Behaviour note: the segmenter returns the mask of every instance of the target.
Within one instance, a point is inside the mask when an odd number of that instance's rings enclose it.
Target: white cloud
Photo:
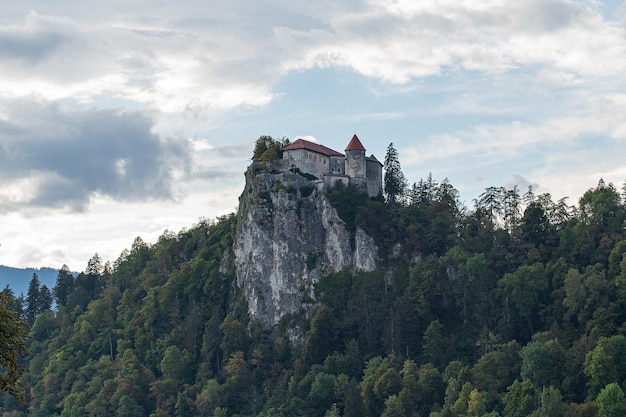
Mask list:
[[[230,8],[187,2],[179,9],[171,8],[169,18],[134,6],[126,16],[110,10],[100,16],[87,18],[81,8],[76,11],[64,10],[68,15],[54,15],[31,11],[21,21],[11,19],[0,26],[1,69],[0,91],[15,96],[36,94],[51,100],[71,98],[86,102],[104,97],[134,101],[167,112],[191,112],[206,117],[212,111],[247,106],[265,106],[276,97],[272,86],[289,71],[321,67],[346,68],[366,76],[401,84],[422,77],[460,69],[490,73],[505,72],[529,65],[542,65],[542,79],[564,83],[579,82],[579,78],[620,76],[626,68],[626,44],[623,25],[607,21],[592,7],[570,0],[469,2],[425,0],[376,2],[356,4],[333,15],[334,7],[306,18],[312,7],[301,2],[289,8],[278,8],[271,13],[259,14],[260,8],[234,3]]]
[[[294,141],[300,139],[306,140],[312,142],[318,142],[318,141],[314,136],[308,135],[298,135],[294,137]]]
[[[344,129],[398,126],[394,132],[371,133],[372,142],[398,137],[404,169],[428,164],[460,170],[470,183],[492,181],[492,167],[521,160],[528,154],[545,158],[545,168],[510,166],[517,180],[539,184],[546,189],[570,192],[597,180],[598,173],[613,178],[623,174],[618,151],[605,150],[611,158],[585,152],[585,142],[594,137],[621,144],[626,138],[624,74],[626,70],[626,42],[623,6],[610,21],[596,1],[550,0],[421,0],[290,2],[232,0],[227,2],[160,2],[158,6],[144,1],[102,3],[25,1],[0,4],[0,160],[0,208],[8,213],[2,221],[26,229],[13,210],[41,208],[48,204],[85,210],[79,219],[57,212],[30,212],[32,229],[56,235],[52,224],[69,224],[68,229],[91,231],[76,237],[91,252],[100,251],[99,244],[121,238],[88,223],[105,224],[121,221],[118,212],[125,211],[122,228],[150,239],[169,224],[189,225],[174,212],[194,205],[207,216],[234,210],[256,129],[276,131],[276,123],[294,123],[289,114],[275,112],[282,99],[300,100],[303,126],[285,126],[285,130],[315,133],[321,139],[330,126]],[[320,120],[311,120],[321,102],[309,103],[308,89],[315,89],[323,101],[325,85],[300,86],[294,91],[281,82],[319,68],[354,74],[367,85],[351,107],[329,102]],[[97,160],[105,175],[85,175],[80,182],[67,173],[78,168],[89,174],[89,164],[79,157],[95,150],[102,154]],[[122,139],[109,142],[94,133],[107,126],[117,139],[134,126],[141,146],[131,147]],[[165,196],[153,210],[128,196],[144,189],[144,196]],[[39,264],[50,264],[54,253],[75,251],[64,244],[40,256]],[[25,253],[35,247],[33,237],[15,246]],[[445,121],[421,133],[430,116]],[[14,230],[0,235],[0,241],[18,241]],[[57,151],[56,163],[44,157],[45,150]],[[178,154],[168,147],[175,144],[165,138],[177,138]],[[135,236],[124,236],[125,247]],[[170,150],[181,159],[166,157]],[[511,178],[511,171],[497,178]]]
[[[615,22],[605,21],[598,12],[584,3],[562,0],[513,2],[406,1],[373,2],[365,12],[349,13],[331,19],[328,30],[277,28],[275,40],[293,53],[290,69],[333,66],[349,68],[364,75],[395,83],[405,83],[414,78],[440,74],[444,68],[459,68],[490,73],[505,72],[529,65],[544,65],[547,71],[591,77],[620,76],[626,67],[626,43],[623,26]],[[296,50],[303,51],[299,56],[295,55]],[[569,75],[560,80],[568,81]]]

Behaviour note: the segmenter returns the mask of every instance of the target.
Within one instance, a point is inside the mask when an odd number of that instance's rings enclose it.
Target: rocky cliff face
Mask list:
[[[265,327],[274,327],[286,313],[309,312],[313,306],[315,297],[312,285],[323,275],[345,269],[371,271],[376,267],[378,249],[371,237],[361,230],[357,230],[354,239],[324,194],[316,189],[314,183],[295,173],[281,171],[272,173],[254,163],[246,174],[246,185],[240,201],[236,239],[234,249],[237,282],[247,298],[249,313],[252,319],[258,319]]]

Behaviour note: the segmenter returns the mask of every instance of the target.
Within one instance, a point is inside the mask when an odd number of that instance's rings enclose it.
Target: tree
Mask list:
[[[46,285],[42,285],[40,292],[40,309],[39,313],[40,313],[46,310],[50,310],[52,307],[53,299],[52,292]]]
[[[402,417],[406,416],[406,411],[402,403],[397,395],[390,395],[385,401],[385,408],[380,417]]]
[[[522,235],[525,240],[537,246],[545,242],[550,230],[551,225],[549,220],[542,205],[536,202],[531,202],[525,209],[521,224]]]
[[[558,340],[554,339],[544,343],[537,341],[533,341],[521,349],[519,355],[522,359],[521,372],[522,379],[531,381],[535,386],[540,387],[554,385],[563,379],[563,373],[566,353],[564,348],[559,344]]]
[[[192,409],[191,404],[186,391],[182,391],[178,393],[176,402],[175,407],[175,412],[176,417],[191,417],[195,415]]]
[[[24,402],[26,393],[24,388],[19,381],[20,375],[23,369],[18,360],[25,357],[28,353],[26,346],[26,342],[29,330],[27,323],[19,318],[15,308],[11,308],[17,304],[15,299],[0,293],[0,391],[8,393],[19,400]]]
[[[536,387],[529,381],[519,382],[517,379],[507,390],[507,394],[503,397],[504,409],[504,416],[509,417],[524,417],[526,416],[535,409],[535,405]]]
[[[520,198],[518,187],[514,186],[512,190],[504,190],[502,204],[503,202],[503,216],[505,224],[506,229],[510,232],[518,226],[520,218],[521,196]]]
[[[584,221],[605,227],[614,230],[613,225],[620,224],[624,217],[624,211],[621,205],[621,196],[612,184],[605,185],[602,178],[596,188],[589,190],[583,194],[579,201],[579,205],[581,217]]]
[[[190,355],[185,351],[181,352],[179,348],[175,346],[170,346],[166,349],[160,364],[160,369],[165,379],[171,379],[177,382],[187,382],[186,379],[189,369]]]
[[[486,409],[483,397],[477,389],[473,389],[469,395],[467,415],[472,416],[481,417],[486,411]]]
[[[332,406],[334,397],[334,388],[336,379],[335,376],[324,372],[321,372],[316,375],[309,392],[307,396],[307,403],[310,404],[314,411],[313,415],[320,415],[330,408]]]
[[[584,367],[584,373],[590,378],[589,383],[589,394],[590,398],[594,398],[607,384],[614,383],[622,384],[626,379],[626,358],[623,356],[626,351],[626,337],[623,335],[616,335],[608,338],[604,337],[600,338],[596,347],[590,352],[586,356]]]
[[[481,357],[472,369],[473,381],[477,388],[482,391],[486,391],[495,400],[519,375],[521,363],[520,353],[520,347],[514,340],[501,346],[497,349],[486,353]]]
[[[538,306],[548,288],[549,284],[547,273],[542,263],[536,263],[531,265],[522,265],[514,272],[505,274],[503,278],[498,282],[498,286],[502,289],[503,298],[510,300],[520,318],[525,321],[528,326],[529,336],[534,333],[534,326],[538,312]]]
[[[599,412],[599,417],[622,417],[626,411],[626,399],[620,386],[616,383],[610,383],[597,395],[596,401]]]
[[[552,386],[543,388],[540,397],[540,404],[539,411],[541,417],[565,417],[565,405],[562,400],[562,397],[560,391]]]
[[[434,320],[429,324],[424,333],[423,340],[423,351],[425,360],[441,368],[445,364],[447,341],[443,334],[443,326],[439,320]]]
[[[338,407],[336,403],[334,403],[327,411],[324,416],[325,417],[340,417],[341,415],[339,411]]]
[[[485,192],[482,193],[476,203],[477,208],[485,210],[489,215],[492,224],[497,224],[500,217],[502,217],[504,213],[504,197],[506,194],[506,189],[503,187],[496,187],[492,186],[485,189]]]
[[[43,310],[42,305],[40,282],[38,277],[35,272],[29,284],[26,301],[27,305],[25,312],[27,322],[31,325],[33,324],[37,315]]]
[[[238,351],[243,351],[247,350],[247,331],[245,326],[240,322],[230,316],[226,316],[223,321],[220,327],[223,336],[220,345],[225,360],[228,360],[232,354]]]
[[[269,160],[282,158],[282,149],[289,144],[289,139],[284,137],[279,140],[275,139],[271,136],[263,135],[258,138],[255,143],[255,147],[253,153],[253,159],[260,160],[264,162]]]
[[[588,321],[592,319],[593,316],[600,308],[607,307],[609,303],[609,298],[612,291],[612,283],[606,279],[606,272],[601,264],[587,267],[584,272],[580,272],[576,269],[570,269],[564,281],[563,289],[565,290],[565,297],[562,304],[565,308],[565,319],[576,318],[581,328],[589,325]]]
[[[58,305],[61,306],[66,306],[67,300],[68,295],[72,292],[74,285],[74,277],[70,271],[68,266],[64,264],[58,273],[57,278],[56,284],[53,290],[54,296]]]
[[[401,168],[397,151],[394,147],[392,142],[388,146],[384,162],[385,171],[384,178],[384,192],[386,200],[389,203],[395,204],[403,202],[406,185],[406,180]]]
[[[116,415],[122,417],[140,417],[145,415],[145,412],[142,406],[135,401],[132,397],[127,395],[123,395],[120,399]]]
[[[327,356],[332,353],[333,348],[336,344],[336,317],[332,310],[325,306],[321,306],[311,320],[311,328],[307,335],[306,342],[305,341],[303,356],[306,362],[310,364],[318,363],[322,363]]]

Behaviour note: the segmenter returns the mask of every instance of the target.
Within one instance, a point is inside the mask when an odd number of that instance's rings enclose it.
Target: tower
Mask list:
[[[345,174],[351,178],[366,178],[366,162],[365,149],[364,147],[356,135],[354,135],[345,150],[346,155],[345,170]]]

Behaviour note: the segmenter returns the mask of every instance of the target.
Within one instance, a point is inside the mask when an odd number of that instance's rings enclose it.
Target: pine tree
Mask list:
[[[403,203],[405,191],[407,181],[401,169],[397,150],[394,147],[392,142],[388,146],[384,164],[385,169],[384,180],[384,192],[387,202],[393,204]]]
[[[26,300],[27,306],[25,312],[27,322],[31,325],[34,323],[36,317],[42,309],[41,304],[42,301],[41,296],[40,282],[38,277],[35,272],[29,284]]]
[[[65,306],[67,302],[68,295],[72,292],[74,285],[74,278],[67,265],[64,264],[58,273],[57,278],[56,285],[53,290],[56,301],[59,306]]]
[[[41,289],[40,290],[40,302],[38,314],[41,313],[46,310],[50,310],[52,307],[53,299],[52,292],[46,285],[42,285]]]

